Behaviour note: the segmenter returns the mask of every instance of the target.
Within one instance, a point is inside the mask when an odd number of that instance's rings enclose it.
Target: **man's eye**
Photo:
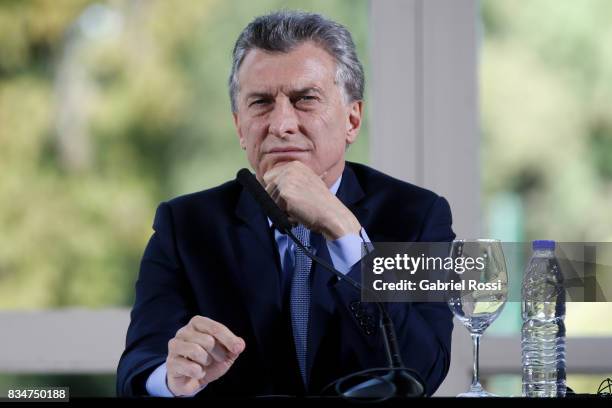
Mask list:
[[[297,98],[297,102],[313,102],[317,100],[317,98],[316,96],[308,95],[303,95]]]
[[[263,105],[268,103],[269,101],[265,99],[259,99],[252,101],[249,106],[259,105]]]

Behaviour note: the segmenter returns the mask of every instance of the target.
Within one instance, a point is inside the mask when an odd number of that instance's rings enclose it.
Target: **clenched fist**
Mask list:
[[[176,335],[168,342],[168,354],[166,362],[167,370],[167,382],[169,390],[176,396],[182,396],[194,394],[208,384],[224,375],[230,368],[238,357],[245,349],[245,343],[243,339],[235,335],[223,324],[202,316],[194,316],[189,323],[177,331]]]

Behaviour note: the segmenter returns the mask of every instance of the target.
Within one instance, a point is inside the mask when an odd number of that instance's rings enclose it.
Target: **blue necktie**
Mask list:
[[[306,256],[301,249],[294,245],[294,257],[295,261],[291,283],[290,302],[291,320],[296,352],[300,370],[305,386],[307,382],[306,371],[308,329],[310,306],[310,272],[312,263],[311,259]],[[310,231],[300,224],[292,229],[293,234],[299,239],[304,246],[308,248],[310,245]]]

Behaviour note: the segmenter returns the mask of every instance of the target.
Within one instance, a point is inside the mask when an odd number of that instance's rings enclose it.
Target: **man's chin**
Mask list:
[[[305,164],[303,160],[286,158],[284,159],[280,159],[275,161],[271,167],[273,168],[282,165],[286,164],[291,162],[298,161],[304,164]]]
[[[283,155],[282,157],[275,158],[275,159],[271,161],[269,165],[266,166],[266,169],[269,170],[276,167],[284,165],[291,162],[298,161],[307,166],[308,166],[308,163],[304,158],[296,157],[288,155],[287,156]]]

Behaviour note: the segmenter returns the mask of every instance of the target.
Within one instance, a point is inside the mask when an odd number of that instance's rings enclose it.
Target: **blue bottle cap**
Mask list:
[[[555,248],[555,241],[553,240],[534,240],[532,244],[533,251],[534,250],[554,250]]]

